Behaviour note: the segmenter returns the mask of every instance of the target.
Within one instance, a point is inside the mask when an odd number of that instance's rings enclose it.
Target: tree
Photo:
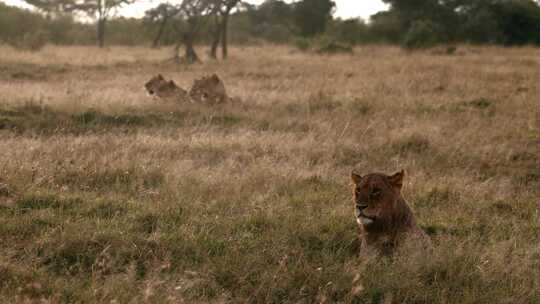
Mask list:
[[[248,13],[249,18],[255,29],[253,33],[256,34],[260,25],[265,24],[279,24],[292,29],[294,21],[293,14],[294,8],[293,4],[288,4],[281,0],[265,0],[261,5],[257,6],[251,5],[243,2],[243,6]]]
[[[411,37],[419,37],[421,32],[427,33],[425,25],[429,23],[431,27],[435,28],[440,42],[447,40],[462,40],[480,43],[503,43],[509,45],[520,45],[530,43],[540,44],[540,10],[539,1],[527,0],[382,0],[391,5],[391,12],[398,16],[403,33],[407,33],[407,40],[412,41]],[[411,30],[412,24],[416,24],[415,30]],[[416,23],[420,20],[427,23]]]
[[[326,34],[336,38],[341,42],[343,42],[349,45],[354,45],[363,42],[368,42],[369,39],[368,34],[368,27],[363,20],[358,18],[359,19],[349,19],[345,20],[337,19],[332,22]]]
[[[373,42],[394,43],[399,43],[403,34],[403,26],[401,21],[399,17],[395,11],[383,11],[375,14],[370,17],[371,21],[369,28]]]
[[[335,2],[331,0],[302,0],[296,4],[294,11],[294,19],[296,24],[300,30],[300,34],[304,37],[312,37],[325,31],[328,20],[332,19],[332,14],[335,7]]]
[[[509,0],[507,1],[497,1],[493,7],[493,10],[505,38],[504,39],[503,43],[509,45],[521,45],[531,43],[540,44],[540,8],[538,4],[531,0]]]
[[[439,40],[440,36],[439,31],[437,28],[437,25],[428,20],[416,20],[411,26],[407,32],[404,38],[402,46],[411,50],[431,47],[435,45],[440,42]]]
[[[152,47],[154,48],[158,46],[166,27],[168,23],[173,17],[179,13],[178,8],[170,4],[166,3],[163,3],[152,9],[147,10],[144,17],[145,23],[153,24],[158,23],[158,30],[155,37],[152,42]]]
[[[461,26],[462,38],[469,41],[480,43],[493,42],[511,45],[520,45],[529,43],[540,44],[540,7],[537,2],[530,0],[477,0],[475,1],[464,1],[459,8],[458,12],[463,21]]]
[[[212,58],[217,58],[217,48],[221,40],[222,54],[223,59],[227,59],[228,55],[228,29],[229,17],[232,10],[234,8],[242,1],[239,0],[215,0],[217,8],[216,9],[216,13],[214,16],[214,28],[213,39],[210,53]]]
[[[39,9],[50,14],[61,13],[68,13],[81,12],[87,15],[87,16],[96,20],[96,36],[99,47],[103,47],[104,43],[107,21],[113,12],[122,5],[132,3],[136,0],[23,0],[27,3],[34,6]]]
[[[215,4],[215,0],[183,0],[181,4],[178,7],[179,17],[185,21],[185,25],[180,27],[177,26],[176,29],[180,36],[180,38],[175,48],[175,58],[178,62],[180,61],[179,52],[180,46],[183,44],[185,48],[185,53],[184,58],[187,63],[192,63],[200,61],[200,60],[194,48],[195,41],[201,30],[207,22],[217,11],[217,7]]]
[[[103,47],[104,43],[106,27],[106,23],[112,11],[124,4],[128,4],[133,2],[135,0],[84,0],[80,3],[75,5],[75,9],[81,11],[85,13],[90,17],[94,17],[96,19],[97,29],[97,38],[99,47]]]
[[[451,40],[455,39],[459,25],[459,18],[456,9],[469,0],[384,0],[382,1],[391,5],[391,11],[395,12],[401,24],[402,31],[402,35],[408,33],[412,25],[419,20],[428,22],[440,29],[439,34],[443,40]]]
[[[10,6],[0,3],[0,44],[5,43],[17,48],[32,50],[38,50],[45,45],[48,32],[43,30],[47,27],[47,19],[42,16],[20,8]]]
[[[504,36],[501,30],[500,25],[495,14],[489,5],[481,4],[479,0],[472,6],[468,5],[461,8],[460,13],[462,20],[460,30],[460,39],[468,42],[477,43],[496,43],[504,40]]]
[[[266,0],[261,5],[256,6],[243,3],[243,8],[244,8],[250,24],[250,35],[259,39],[264,39],[276,43],[284,43],[290,40],[293,35],[298,32],[294,19],[294,4],[288,4],[281,0]]]

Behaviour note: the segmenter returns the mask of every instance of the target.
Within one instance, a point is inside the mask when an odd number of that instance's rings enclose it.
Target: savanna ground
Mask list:
[[[394,47],[359,47],[353,55],[321,56],[305,54],[283,47],[234,48],[229,62],[212,62],[186,67],[165,62],[171,51],[140,48],[116,48],[48,47],[35,54],[0,47],[0,303],[48,302],[53,303],[242,303],[334,303],[540,303],[540,49],[530,48],[461,47],[459,55],[442,55],[427,51],[409,54]],[[428,257],[405,253],[393,258],[360,257],[348,176],[353,167],[359,172],[407,170],[403,194],[414,210],[421,227],[431,235],[435,247]],[[158,72],[187,88],[195,77],[216,72],[223,78],[231,96],[242,98],[240,103],[216,106],[163,103],[145,96],[143,83]]]

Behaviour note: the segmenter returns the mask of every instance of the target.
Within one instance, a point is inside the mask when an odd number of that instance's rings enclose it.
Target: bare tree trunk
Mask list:
[[[104,47],[105,31],[106,22],[106,18],[100,17],[99,16],[97,23],[97,37],[98,45],[101,49],[102,48]]]
[[[185,59],[188,64],[199,62],[200,60],[194,48],[194,36],[190,34],[187,34],[184,40],[185,50]]]
[[[217,59],[217,50],[219,45],[221,33],[220,32],[213,34],[213,39],[210,52],[210,55],[212,59]]]
[[[160,28],[159,26],[158,32],[155,37],[152,44],[152,48],[156,48],[158,46],[164,31],[166,25],[168,20],[168,18],[163,18],[162,22],[160,24]]]
[[[180,41],[175,44],[174,51],[173,59],[176,63],[180,63],[181,59],[180,58],[179,51],[180,53],[180,48],[182,44],[182,42]]]
[[[218,16],[214,17],[216,18],[214,26],[214,30],[212,34],[212,42],[211,46],[210,55],[212,59],[217,59],[217,51],[221,37],[221,31],[222,31]]]
[[[228,30],[229,12],[228,12],[223,15],[222,27],[221,30],[221,35],[222,53],[222,57],[225,61],[226,60],[228,56]]]

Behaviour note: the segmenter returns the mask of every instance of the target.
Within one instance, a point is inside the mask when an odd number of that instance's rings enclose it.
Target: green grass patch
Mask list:
[[[37,194],[33,195],[28,195],[24,196],[16,201],[13,209],[15,212],[24,213],[30,212],[36,210],[49,209],[64,210],[73,208],[82,204],[82,200],[78,198],[65,198],[54,195],[42,195]]]
[[[130,265],[135,265],[149,258],[156,249],[156,244],[152,242],[141,239],[133,235],[128,236],[115,232],[96,232],[88,234],[71,233],[64,237],[57,239],[52,239],[42,244],[37,248],[37,252],[42,264],[47,271],[55,274],[68,276],[97,274],[95,275],[107,275],[126,271]],[[142,275],[143,270],[139,270]],[[138,267],[145,267],[140,265]]]
[[[180,109],[170,112],[163,112],[153,111],[142,114],[138,112],[112,113],[106,113],[93,109],[88,109],[81,112],[71,113],[54,109],[48,106],[37,103],[32,100],[20,106],[0,107],[0,130],[5,130],[20,134],[38,134],[42,135],[65,134],[83,134],[91,132],[109,132],[114,131],[131,132],[145,128],[168,127],[177,128],[185,126],[197,126],[202,125],[226,128],[232,128],[251,122],[247,117],[222,111],[218,115],[203,108],[192,108]]]
[[[82,168],[67,169],[60,172],[54,177],[56,185],[65,185],[77,189],[85,191],[106,191],[129,192],[133,193],[151,189],[158,189],[164,182],[165,178],[163,172],[158,169],[154,169],[144,170],[138,167],[124,168],[103,168],[98,168],[90,172]]]

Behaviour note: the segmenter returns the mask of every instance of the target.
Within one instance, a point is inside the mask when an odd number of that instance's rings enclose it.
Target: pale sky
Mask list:
[[[385,4],[380,0],[333,0],[336,2],[337,6],[336,16],[342,18],[361,17],[366,20],[368,19],[370,15],[387,8]],[[165,2],[167,1],[153,0],[138,0],[134,4],[127,6],[119,11],[119,14],[128,17],[142,17],[147,9],[155,6],[160,2]],[[9,5],[15,5],[23,7],[30,7],[21,0],[0,0],[0,2],[3,2]],[[254,4],[260,4],[265,0],[247,0],[247,2]],[[169,2],[174,3],[179,1],[170,0]]]

